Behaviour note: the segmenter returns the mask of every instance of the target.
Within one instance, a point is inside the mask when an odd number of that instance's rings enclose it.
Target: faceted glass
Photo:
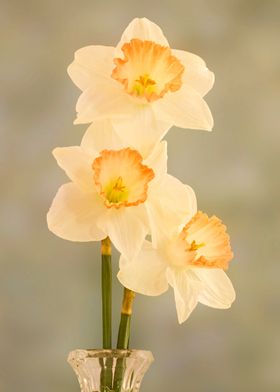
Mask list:
[[[138,350],[104,350],[91,349],[87,350],[76,350],[69,353],[68,361],[77,375],[81,390],[81,392],[138,392],[145,373],[154,359],[152,353],[148,351]]]

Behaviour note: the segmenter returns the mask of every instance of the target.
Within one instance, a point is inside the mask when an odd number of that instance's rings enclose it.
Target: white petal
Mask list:
[[[68,183],[61,186],[55,197],[47,215],[48,229],[61,238],[72,241],[98,241],[106,237],[104,231],[97,227],[96,222],[97,218],[104,212],[104,205],[100,198],[97,194],[84,193],[74,183]]]
[[[116,48],[115,57],[122,57],[122,53],[121,49],[124,43],[128,42],[135,38],[142,40],[152,41],[164,46],[169,46],[168,42],[163,33],[160,27],[146,18],[134,18],[130,23],[122,35],[121,39]]]
[[[156,177],[161,177],[167,173],[167,144],[166,140],[161,142],[156,144],[156,145],[152,151],[152,152],[147,158],[144,162],[144,164],[153,169],[154,172]]]
[[[162,121],[171,123],[176,126],[183,128],[196,129],[208,130],[208,131],[212,130],[213,124],[213,119],[208,106],[199,93],[186,84],[183,84],[181,88],[176,92],[166,94],[162,99],[153,103],[154,107],[157,112],[157,116],[161,117]]]
[[[74,123],[76,124],[87,123],[108,118],[115,118],[119,119],[128,118],[133,115],[134,115],[137,109],[137,105],[132,101],[122,88],[120,84],[112,79],[107,82],[100,82],[94,86],[92,85],[81,94],[76,105],[77,117]]]
[[[143,205],[133,207],[123,207],[119,209],[112,208],[108,209],[106,215],[101,217],[101,218],[97,223],[103,231],[107,233],[114,245],[122,255],[129,260],[133,259],[140,250],[148,231],[146,213]]]
[[[120,138],[129,146],[138,150],[144,158],[150,154],[154,147],[166,134],[172,124],[163,122],[155,116],[152,105],[148,104],[145,105],[136,103],[135,106],[135,112],[131,115],[129,119],[123,119],[113,120],[113,125]]]
[[[214,83],[215,78],[214,73],[209,70],[206,66],[205,62],[198,56],[189,52],[184,51],[180,50],[172,50],[173,55],[177,57],[181,62],[184,65],[185,69],[183,76],[183,81],[186,85],[191,87],[201,95],[203,96],[207,94],[207,93],[212,87]]]
[[[81,147],[77,146],[70,146],[72,147],[56,148],[53,150],[53,154],[56,159],[58,164],[66,173],[71,180],[80,187],[85,190],[89,192],[94,192],[95,188],[93,177],[93,171],[91,167],[93,161],[95,156],[87,154]]]
[[[146,203],[152,234],[152,238],[154,246],[157,246],[164,238],[173,236],[179,232],[182,228],[191,218],[196,212],[197,207],[195,194],[191,187],[182,183],[173,176],[167,174],[158,181],[153,181],[150,186],[148,198]]]
[[[198,280],[190,274],[183,270],[178,270],[167,268],[167,276],[168,282],[172,288],[173,286],[177,313],[179,324],[183,323],[189,316],[196,306],[198,302],[198,296],[201,286]]]
[[[118,150],[122,148],[127,147],[121,140],[114,129],[112,125],[110,120],[100,120],[102,121],[95,122],[89,126],[84,135],[81,143],[81,147],[91,155],[97,155],[105,149]]]
[[[120,270],[117,276],[122,285],[136,292],[144,295],[155,296],[160,295],[168,289],[168,284],[165,273],[166,269],[166,264],[157,251],[153,249],[151,243],[147,241],[145,241],[140,252],[133,261],[129,262],[121,255],[120,262]]]
[[[203,287],[199,295],[199,302],[205,305],[215,308],[225,309],[230,307],[232,303],[235,299],[235,292],[231,282],[225,272],[221,269],[194,268],[193,271],[203,284]]]
[[[111,74],[114,67],[113,59],[114,55],[115,48],[107,46],[88,46],[83,48],[82,48],[75,52],[75,58],[73,62],[69,65],[68,69],[68,73],[74,83],[82,90],[86,90],[90,85],[100,81],[104,79],[111,79]]]

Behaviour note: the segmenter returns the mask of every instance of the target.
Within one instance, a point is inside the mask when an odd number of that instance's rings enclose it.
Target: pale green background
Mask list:
[[[280,272],[279,249],[279,127],[280,51],[279,45],[280,1],[174,0],[170,1],[10,0],[0,0],[0,43],[1,51],[0,94],[1,138],[0,165],[1,175],[0,364],[0,390],[4,392],[72,392],[80,390],[74,375],[66,362],[66,357],[71,348],[100,347],[99,244],[75,244],[57,238],[47,231],[45,216],[56,190],[67,179],[52,157],[51,151],[54,147],[78,144],[86,127],[71,125],[75,115],[75,103],[79,93],[65,72],[76,49],[89,44],[114,45],[131,19],[136,16],[147,16],[162,27],[172,47],[189,50],[202,56],[216,75],[216,84],[207,98],[215,120],[214,133],[173,129],[168,133],[169,151],[169,172],[195,188],[200,209],[219,216],[227,223],[235,255],[229,273],[237,292],[237,300],[229,311],[221,311],[199,306],[185,324],[178,326],[171,291],[161,297],[153,298],[139,296],[136,300],[131,343],[133,347],[151,349],[156,359],[145,379],[142,391],[231,392],[275,392],[280,390],[280,315],[279,280]],[[116,327],[121,294],[120,286],[114,281],[114,298]]]

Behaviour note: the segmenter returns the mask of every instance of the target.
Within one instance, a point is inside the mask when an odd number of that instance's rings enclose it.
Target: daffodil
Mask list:
[[[85,135],[80,146],[56,148],[53,153],[58,163],[72,181],[61,186],[53,201],[47,217],[49,229],[59,237],[73,241],[97,241],[109,236],[116,248],[128,258],[134,257],[140,249],[147,234],[151,234],[155,239],[160,236],[154,234],[157,227],[161,227],[163,233],[184,223],[193,213],[196,207],[196,200],[193,190],[188,186],[183,184],[175,178],[167,174],[166,169],[167,159],[166,142],[158,143],[150,155],[145,155],[130,146],[125,145],[118,137],[112,127],[111,123],[107,120],[90,126]]]
[[[139,293],[152,296],[159,295],[166,291],[169,285],[174,289],[176,307],[179,323],[184,322],[199,302],[214,308],[229,308],[235,298],[235,292],[229,279],[224,271],[233,257],[226,228],[218,218],[214,216],[210,218],[204,213],[198,211],[178,235],[172,235],[158,243],[156,249],[150,242],[145,241],[141,250],[134,260],[130,261],[123,256],[121,257],[118,277],[121,283],[129,289]]]
[[[182,50],[170,49],[168,42],[159,26],[145,18],[135,18],[127,27],[116,47],[102,46],[88,46],[80,49],[76,52],[74,61],[68,68],[69,74],[73,81],[82,91],[76,106],[77,116],[75,123],[87,123],[106,118],[112,119],[119,134],[129,142],[137,138],[140,144],[144,142],[150,146],[161,139],[172,125],[184,128],[211,130],[213,125],[213,121],[210,110],[203,98],[212,87],[214,80],[214,75],[206,66],[204,61],[198,56]]]

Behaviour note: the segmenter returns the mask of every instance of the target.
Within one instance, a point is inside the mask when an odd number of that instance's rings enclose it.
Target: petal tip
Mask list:
[[[214,127],[214,121],[212,116],[211,114],[211,118],[209,120],[208,124],[206,124],[204,130],[209,131],[207,132],[212,132]]]
[[[72,70],[71,72],[73,65],[74,62],[73,62],[69,64],[67,68],[67,73],[70,77],[72,80],[71,74]]]
[[[80,120],[79,116],[77,116],[75,120],[73,122],[74,126],[75,125],[83,124],[84,122]]]
[[[53,155],[55,159],[57,159],[60,152],[62,148],[60,147],[55,147],[52,151],[52,155]]]

